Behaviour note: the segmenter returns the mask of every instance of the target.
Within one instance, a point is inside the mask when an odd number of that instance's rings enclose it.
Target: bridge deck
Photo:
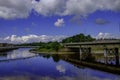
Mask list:
[[[120,45],[120,40],[116,40],[118,41],[99,41],[87,42],[74,43],[64,43],[63,45],[69,46],[70,45],[114,45],[112,44]]]

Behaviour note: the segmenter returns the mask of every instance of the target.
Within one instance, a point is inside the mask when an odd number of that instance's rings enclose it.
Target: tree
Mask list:
[[[62,40],[62,43],[66,43],[77,42],[83,42],[92,41],[96,40],[89,35],[85,36],[85,35],[81,33],[82,34],[75,35],[71,37],[69,37],[65,39]]]
[[[61,44],[57,42],[53,42],[52,44],[52,48],[57,52],[58,52],[60,45]]]

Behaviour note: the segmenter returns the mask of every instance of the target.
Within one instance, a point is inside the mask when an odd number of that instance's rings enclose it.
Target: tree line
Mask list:
[[[56,42],[39,42],[29,43],[19,44],[19,46],[39,46],[41,47],[39,49],[43,50],[44,49],[52,51],[57,51],[61,48],[62,48],[61,42],[62,43],[66,43],[79,42],[85,42],[92,41],[96,40],[89,35],[85,35],[81,33],[82,34],[79,34],[69,37],[65,39],[64,39],[60,42],[54,41]]]

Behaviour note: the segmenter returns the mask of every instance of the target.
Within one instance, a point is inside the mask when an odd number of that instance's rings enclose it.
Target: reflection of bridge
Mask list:
[[[104,57],[106,58],[105,61],[107,64],[107,57],[108,59],[110,55],[111,57],[111,53],[112,55],[115,59],[116,63],[116,65],[119,65],[119,52],[120,44],[120,40],[111,40],[109,41],[101,41],[87,42],[73,43],[65,43],[64,44],[63,43],[64,47],[73,49],[71,48],[79,48],[80,58],[80,59],[84,59],[86,56],[90,57],[93,46],[95,47],[98,46],[102,46],[103,48]]]

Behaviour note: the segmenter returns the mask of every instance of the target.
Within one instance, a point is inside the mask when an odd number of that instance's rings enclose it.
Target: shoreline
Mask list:
[[[17,49],[19,48],[13,47],[11,48],[0,48],[0,52],[5,52]]]
[[[58,51],[59,52],[54,51],[48,52],[44,52],[34,51],[28,50],[31,52],[37,54],[59,54],[57,55],[66,54],[74,54],[76,52],[70,52]]]

